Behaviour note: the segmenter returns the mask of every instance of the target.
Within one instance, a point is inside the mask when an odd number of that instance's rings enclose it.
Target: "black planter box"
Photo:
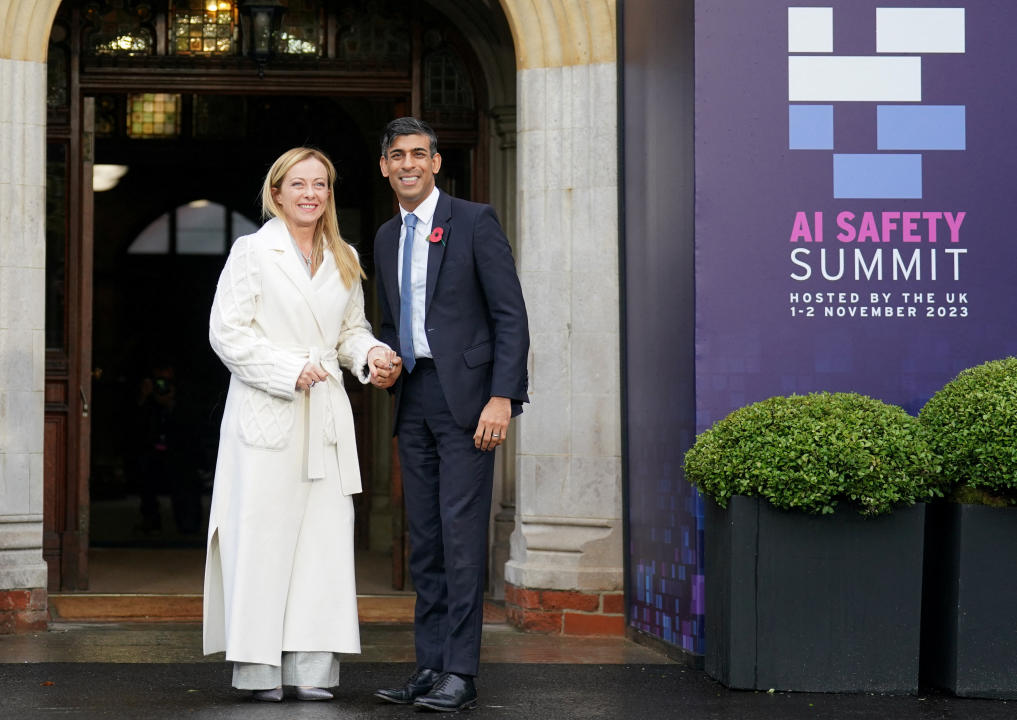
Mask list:
[[[1017,699],[1017,509],[961,504],[930,505],[927,523],[926,572],[923,614],[921,674],[922,684],[946,689],[960,696]]]
[[[763,499],[735,496],[724,510],[708,499],[705,518],[706,672],[729,688],[840,692],[917,693],[918,686],[925,506],[920,504],[878,518],[864,518],[849,508],[824,517],[774,509]]]

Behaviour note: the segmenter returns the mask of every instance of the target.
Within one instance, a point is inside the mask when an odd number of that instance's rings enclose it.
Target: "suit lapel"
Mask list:
[[[391,282],[382,283],[393,318],[395,327],[399,328],[400,313],[399,276],[398,259],[399,237],[401,230],[400,216],[398,214],[391,223],[392,229],[386,232],[382,242],[377,249],[378,255],[376,262],[378,266],[387,270],[387,275],[391,278]]]
[[[430,306],[434,293],[437,279],[444,256],[446,245],[450,241],[451,227],[450,223],[452,214],[451,207],[451,197],[444,192],[440,192],[438,201],[432,221],[432,234],[438,227],[442,229],[441,241],[429,242],[425,302],[425,315]]]

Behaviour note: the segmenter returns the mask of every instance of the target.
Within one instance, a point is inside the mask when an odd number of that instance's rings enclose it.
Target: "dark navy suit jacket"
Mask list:
[[[440,191],[431,229],[442,228],[442,242],[429,242],[426,290],[425,331],[445,398],[456,423],[472,432],[483,408],[493,395],[512,399],[513,416],[521,412],[521,404],[527,401],[527,357],[529,346],[528,322],[524,302],[509,243],[491,206],[460,200]],[[399,317],[398,248],[402,221],[399,213],[378,229],[374,249],[382,323],[379,338],[401,354],[398,337]],[[394,388],[396,395],[395,423],[398,428],[402,375]]]

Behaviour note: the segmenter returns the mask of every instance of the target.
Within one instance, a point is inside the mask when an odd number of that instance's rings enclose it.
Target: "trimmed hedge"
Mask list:
[[[919,413],[919,419],[926,432],[930,446],[941,456],[943,485],[956,487],[955,499],[983,504],[1017,504],[1017,358],[1009,357],[964,370],[931,398]]]
[[[851,393],[815,393],[804,396],[774,397],[737,410],[700,435],[685,457],[686,478],[725,508],[731,495],[762,496],[777,508],[801,510],[810,513],[832,513],[839,502],[846,502],[866,516],[887,513],[896,507],[943,495],[937,485],[937,461],[917,420],[902,409],[865,396]]]

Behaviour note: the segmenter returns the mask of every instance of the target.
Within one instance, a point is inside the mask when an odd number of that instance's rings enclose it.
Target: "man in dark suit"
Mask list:
[[[435,176],[441,167],[436,135],[429,125],[414,118],[400,118],[389,123],[382,140],[381,173],[390,181],[401,211],[378,229],[374,247],[382,325],[379,337],[399,352],[403,365],[376,382],[384,388],[395,376],[395,420],[410,535],[410,571],[416,588],[415,635],[417,669],[404,686],[376,691],[376,696],[388,701],[450,712],[475,706],[477,696],[474,681],[478,669],[495,449],[505,441],[511,417],[519,413],[527,397],[528,324],[525,307],[509,243],[491,207],[454,198],[435,188]]]

